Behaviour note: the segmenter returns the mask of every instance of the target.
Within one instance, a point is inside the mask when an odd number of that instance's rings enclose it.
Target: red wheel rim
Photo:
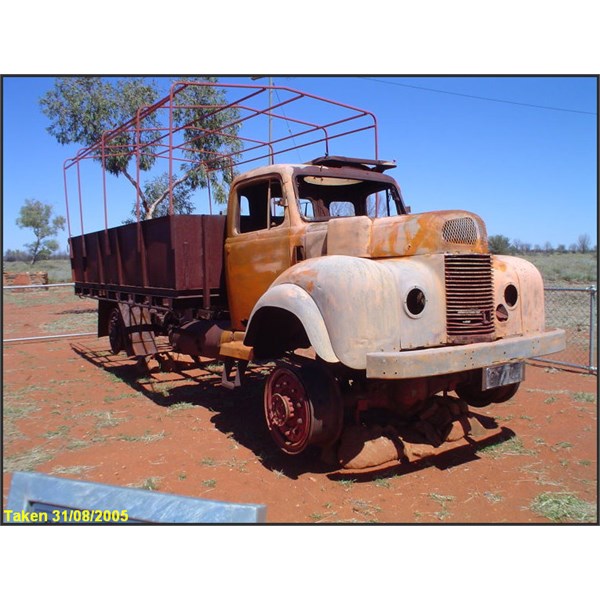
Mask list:
[[[265,389],[264,407],[267,425],[274,440],[283,451],[289,454],[298,454],[304,450],[311,440],[313,424],[313,410],[305,388],[295,373],[285,368],[279,368],[272,373],[267,382]]]

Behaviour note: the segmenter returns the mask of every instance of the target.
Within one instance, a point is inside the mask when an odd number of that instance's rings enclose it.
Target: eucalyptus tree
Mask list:
[[[64,229],[65,219],[63,216],[53,216],[53,207],[38,200],[32,199],[27,199],[21,207],[16,223],[21,228],[27,228],[31,229],[35,237],[34,241],[26,245],[30,253],[32,266],[37,260],[48,258],[59,247],[57,241],[53,238],[60,230]]]
[[[107,172],[117,177],[124,176],[134,187],[140,200],[142,220],[165,214],[164,205],[169,197],[169,188],[186,201],[174,203],[175,212],[189,211],[189,194],[197,189],[211,186],[212,197],[218,204],[226,201],[225,188],[235,174],[222,156],[240,154],[242,145],[237,136],[239,127],[236,123],[239,111],[228,106],[224,89],[217,86],[201,85],[190,85],[177,94],[177,102],[172,112],[174,130],[182,131],[183,141],[178,172],[152,176],[149,182],[139,184],[135,172],[135,142],[150,150],[158,143],[164,144],[164,121],[159,110],[145,115],[143,129],[136,132],[135,127],[116,129],[135,117],[138,109],[155,104],[161,95],[159,84],[147,78],[82,77],[57,77],[54,86],[40,100],[41,109],[50,121],[47,131],[61,144],[78,144],[85,147],[91,147],[101,142],[104,132],[119,131],[105,138],[107,149],[103,154],[98,148],[92,155],[93,159],[103,164]],[[157,152],[145,151],[138,155],[140,171],[148,173],[156,166]],[[197,83],[218,83],[216,78],[194,77],[185,80]]]

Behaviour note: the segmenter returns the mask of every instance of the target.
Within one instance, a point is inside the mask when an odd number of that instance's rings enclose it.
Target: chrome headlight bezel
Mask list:
[[[427,303],[427,297],[424,290],[420,286],[414,285],[409,289],[404,298],[403,303],[403,307],[406,314],[413,319],[418,319],[423,317]]]

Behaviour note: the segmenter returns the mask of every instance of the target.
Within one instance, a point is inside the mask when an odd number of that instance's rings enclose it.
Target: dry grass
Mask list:
[[[597,522],[597,511],[596,506],[591,503],[583,501],[573,494],[569,492],[544,492],[536,497],[530,506],[531,510],[537,514],[555,522],[586,523],[593,523]]]

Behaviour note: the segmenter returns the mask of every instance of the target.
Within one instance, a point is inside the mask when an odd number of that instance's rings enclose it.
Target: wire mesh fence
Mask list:
[[[566,347],[564,351],[539,360],[559,366],[565,366],[577,368],[593,373],[597,373],[597,290],[595,286],[585,287],[545,287],[545,309],[546,327],[564,329],[566,333]]]
[[[94,301],[76,299],[73,294],[72,284],[17,286],[4,286],[4,316],[9,318],[4,320],[4,342],[14,342],[29,339],[46,339],[94,334],[96,327],[96,306]],[[563,352],[536,360],[546,363],[577,368],[593,373],[597,373],[597,288],[592,287],[545,287],[545,300],[546,328],[564,328],[567,338],[567,347]],[[18,308],[30,310],[26,318],[13,312]]]

